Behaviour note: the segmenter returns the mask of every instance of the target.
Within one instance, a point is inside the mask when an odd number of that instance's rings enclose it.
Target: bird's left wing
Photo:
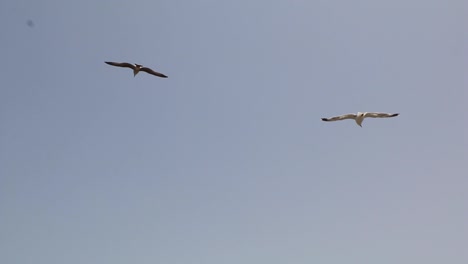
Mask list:
[[[323,118],[320,120],[325,121],[338,121],[346,119],[355,119],[356,117],[356,115],[354,114],[344,114],[346,115],[337,116],[329,118]]]
[[[167,78],[167,76],[161,73],[155,71],[147,67],[142,67],[140,70],[156,76],[163,78]]]
[[[372,112],[368,112],[363,116],[373,118],[384,118],[395,117],[399,115],[399,113],[392,114],[388,113],[378,113]]]
[[[124,62],[122,63],[112,62],[108,62],[106,61],[105,63],[113,66],[122,67],[127,67],[133,69],[135,68],[135,66],[129,63]]]

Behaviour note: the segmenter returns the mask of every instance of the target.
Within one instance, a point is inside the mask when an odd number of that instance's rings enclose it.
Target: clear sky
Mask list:
[[[286,0],[188,1],[120,0],[40,1],[2,0],[0,8],[0,264],[83,264],[152,264],[327,263],[331,264],[468,263],[468,125],[467,108],[468,63],[467,10],[465,1],[405,0],[380,1],[370,0]],[[361,111],[395,112],[401,115],[390,119],[365,119],[362,129],[351,120],[327,123],[319,118]],[[105,65],[104,61],[124,61],[146,65],[169,76],[166,80],[140,72],[134,79],[131,70]]]

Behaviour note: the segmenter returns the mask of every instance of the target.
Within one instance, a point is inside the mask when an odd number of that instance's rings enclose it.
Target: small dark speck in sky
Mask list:
[[[29,19],[28,21],[27,19],[27,25],[30,27],[34,27],[34,22],[33,21]]]

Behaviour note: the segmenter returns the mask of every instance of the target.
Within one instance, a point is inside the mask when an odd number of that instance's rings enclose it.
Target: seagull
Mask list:
[[[347,114],[339,116],[337,116],[329,118],[321,118],[323,122],[324,121],[340,121],[346,119],[354,119],[357,124],[358,125],[362,127],[362,123],[364,119],[364,118],[368,117],[373,118],[386,118],[395,117],[399,115],[399,113],[392,114],[388,113],[365,112],[364,112],[359,112],[356,114]]]
[[[113,62],[104,62],[107,64],[114,66],[121,67],[125,67],[133,69],[134,77],[139,73],[137,72],[143,71],[156,76],[163,78],[167,78],[167,76],[161,73],[154,71],[151,69],[138,64],[132,64],[124,62],[123,63]]]

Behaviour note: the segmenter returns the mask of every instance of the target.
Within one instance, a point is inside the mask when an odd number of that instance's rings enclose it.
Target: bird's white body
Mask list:
[[[358,112],[355,118],[355,122],[360,126],[362,127],[362,125],[361,125],[364,120],[365,116],[365,113],[359,112]]]
[[[363,122],[365,118],[369,117],[374,118],[385,118],[394,117],[399,115],[398,113],[394,114],[385,113],[365,112],[357,112],[357,114],[346,114],[341,116],[337,116],[329,118],[322,118],[322,121],[339,121],[347,119],[354,119],[357,124],[358,125],[362,127],[362,122]]]
[[[142,65],[137,64],[133,64],[136,66],[133,68],[134,77],[136,76],[142,67]]]

